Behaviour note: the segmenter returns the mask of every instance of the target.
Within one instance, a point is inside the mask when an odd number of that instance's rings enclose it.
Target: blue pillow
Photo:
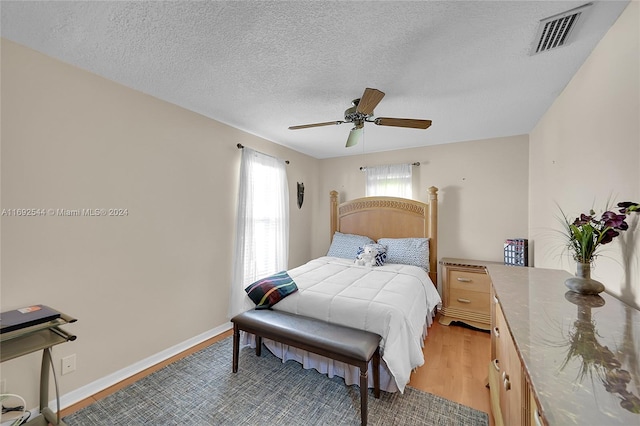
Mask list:
[[[387,262],[392,263],[412,265],[420,267],[429,272],[429,238],[400,238],[396,239],[390,238],[382,238],[378,240],[378,244],[382,244],[387,246]]]
[[[359,247],[357,254],[357,257],[364,252],[364,247],[371,247],[377,250],[377,253],[375,257],[375,266],[381,266],[385,263],[387,256],[387,247],[381,244],[367,244],[363,247]]]
[[[283,271],[257,281],[245,288],[248,295],[256,305],[256,309],[268,309],[287,296],[297,291],[298,289],[296,284],[286,271]]]
[[[358,252],[359,248],[367,244],[371,244],[376,243],[371,238],[364,236],[353,234],[344,234],[339,232],[335,232],[331,245],[327,254],[327,256],[337,257],[349,259],[354,259]]]

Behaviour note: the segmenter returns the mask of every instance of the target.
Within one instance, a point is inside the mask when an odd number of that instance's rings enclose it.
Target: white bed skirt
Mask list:
[[[290,360],[294,360],[302,365],[304,369],[314,369],[330,378],[335,376],[342,377],[347,385],[359,385],[360,372],[358,367],[354,366],[303,350],[276,342],[268,339],[263,339],[263,343],[269,350],[273,354],[284,362]],[[384,354],[382,354],[380,365],[380,389],[387,392],[397,392],[399,389],[384,360]],[[249,333],[241,332],[241,346],[249,346],[255,349],[255,336]],[[427,335],[427,330],[432,324],[435,313],[435,309],[427,316],[425,325],[423,331],[421,345],[424,346],[424,339]],[[368,388],[374,388],[373,382],[372,365],[370,361],[368,369]],[[413,367],[416,368],[421,365]]]

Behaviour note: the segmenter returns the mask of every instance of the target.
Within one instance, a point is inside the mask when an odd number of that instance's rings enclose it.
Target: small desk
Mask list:
[[[6,361],[41,350],[43,351],[40,380],[40,414],[29,420],[26,424],[34,426],[45,426],[50,423],[54,425],[66,425],[60,420],[59,405],[58,412],[54,413],[48,406],[48,398],[50,367],[52,361],[51,354],[51,347],[69,341],[75,340],[76,336],[65,332],[60,326],[68,323],[72,323],[77,320],[61,312],[61,317],[51,321],[0,334],[0,344],[2,349],[0,353],[0,362]]]

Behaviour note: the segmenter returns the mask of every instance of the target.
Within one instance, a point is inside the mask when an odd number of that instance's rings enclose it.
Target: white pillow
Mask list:
[[[349,259],[353,259],[356,257],[359,248],[367,244],[376,243],[370,238],[365,236],[353,234],[345,234],[335,231],[331,245],[327,254],[327,256],[337,257]]]
[[[429,272],[429,238],[381,238],[376,242],[387,246],[387,256],[386,263],[392,263],[414,265],[420,267]]]

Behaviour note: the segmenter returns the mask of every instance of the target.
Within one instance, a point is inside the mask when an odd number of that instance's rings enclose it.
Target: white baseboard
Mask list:
[[[60,410],[64,409],[114,385],[146,369],[164,361],[207,340],[231,329],[231,324],[229,323],[217,327],[169,348],[104,377],[61,396],[60,399]],[[49,401],[49,406],[55,413],[58,408],[56,400]]]

